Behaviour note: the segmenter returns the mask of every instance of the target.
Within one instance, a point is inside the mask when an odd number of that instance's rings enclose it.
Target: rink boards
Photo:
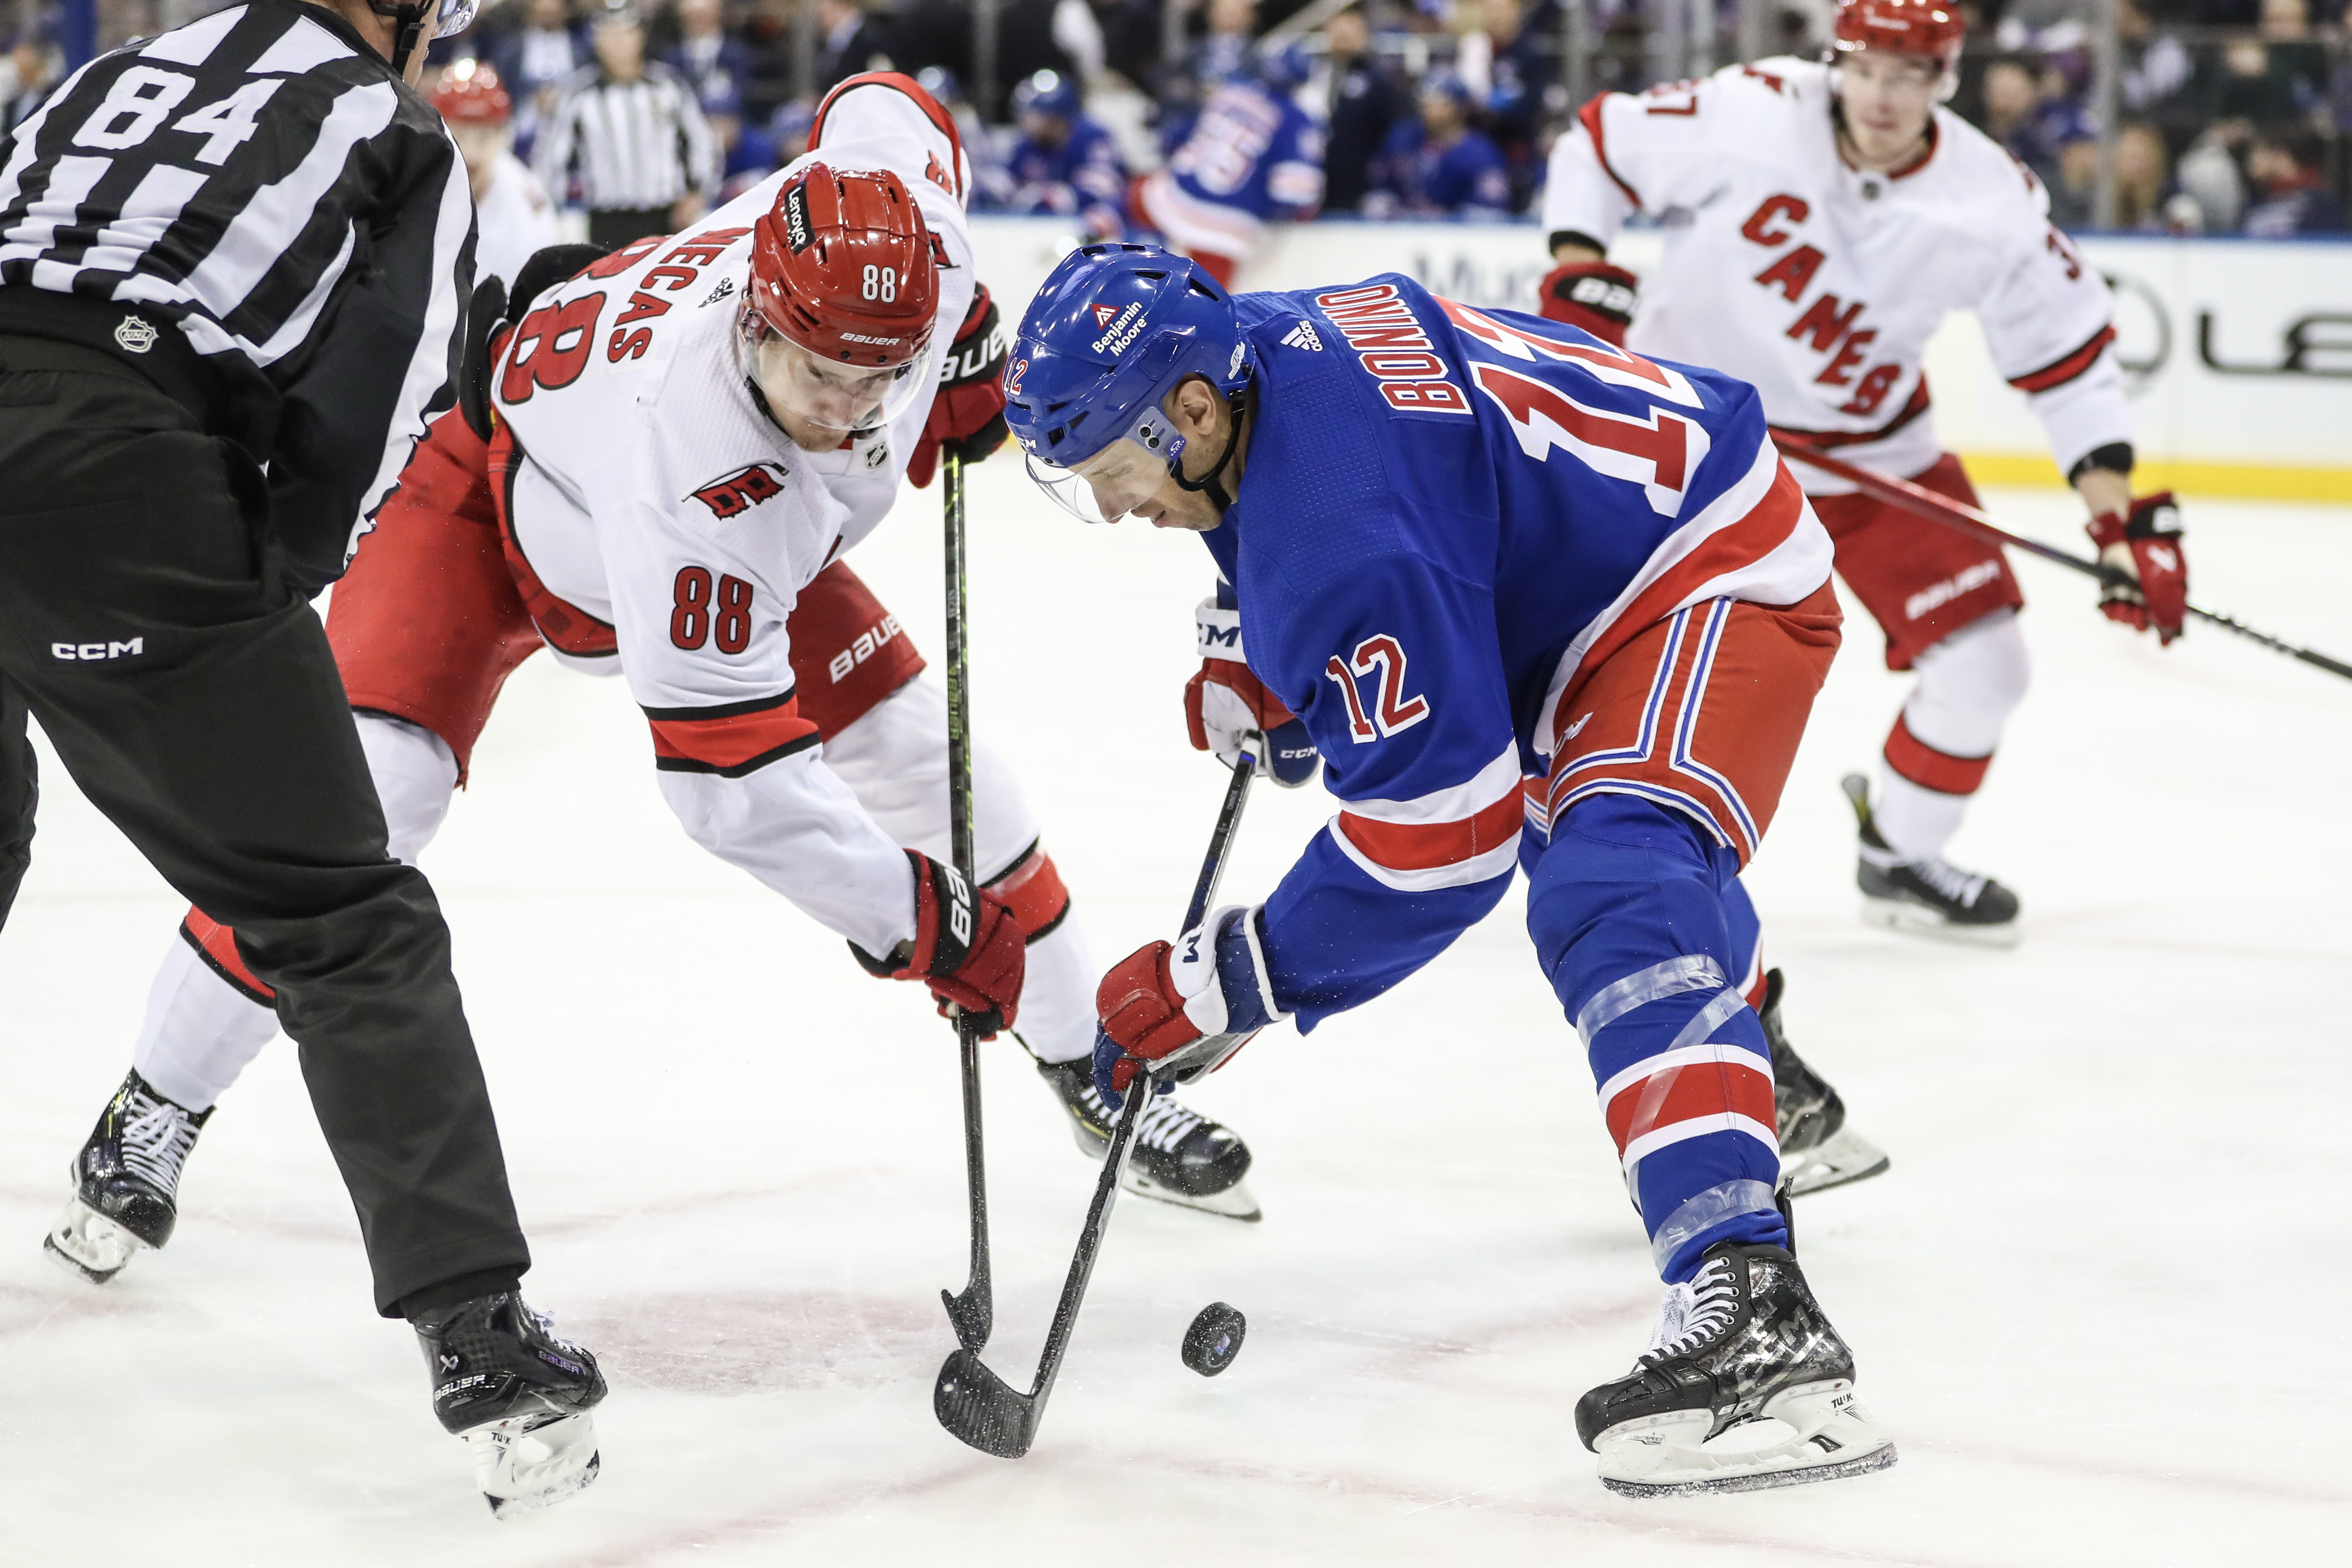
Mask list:
[[[2080,242],[2117,290],[2117,343],[2132,398],[2143,481],[2198,495],[2352,501],[2352,466],[2340,434],[2352,425],[2352,242],[2107,237]],[[1533,309],[1537,284],[1549,266],[1533,224],[1365,224],[1328,219],[1307,226],[1277,226],[1241,280],[1247,289],[1293,289],[1351,279],[1381,269],[1405,270],[1439,292],[1474,304]],[[1945,444],[1965,454],[1979,483],[2057,484],[2037,421],[1995,370],[1972,316],[1954,315],[1929,348],[1927,371]],[[973,221],[982,276],[1013,312],[1076,238],[1061,220],[990,217]],[[1656,265],[1664,237],[1654,229],[1626,234],[1613,258],[1642,274]]]

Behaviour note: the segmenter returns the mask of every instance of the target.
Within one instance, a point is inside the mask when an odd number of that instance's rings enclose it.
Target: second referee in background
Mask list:
[[[575,73],[540,132],[534,149],[534,172],[559,204],[586,207],[589,241],[610,247],[678,230],[702,216],[720,176],[720,149],[688,81],[666,64],[647,61],[644,24],[631,0],[609,0],[595,18],[593,43],[598,63]]]
[[[473,1],[249,0],[85,66],[0,145],[0,916],[27,866],[36,793],[26,714],[37,719],[80,789],[197,909],[184,934],[204,957],[270,992],[359,1216],[381,1313],[408,1318],[425,1348],[438,1418],[467,1440],[493,1509],[537,1506],[585,1486],[598,1464],[588,1411],[605,1393],[593,1356],[556,1336],[518,1295],[529,1258],[436,899],[420,873],[388,858],[385,827],[324,629],[307,601],[340,574],[425,424],[456,394],[473,263],[473,205],[451,136],[414,87],[430,37],[470,22]],[[50,1238],[53,1250],[98,1280],[170,1233],[170,1206],[145,1200],[123,1147],[177,1113],[132,1072],[76,1165],[77,1196]],[[312,1346],[287,1343],[289,1375],[305,1375]]]

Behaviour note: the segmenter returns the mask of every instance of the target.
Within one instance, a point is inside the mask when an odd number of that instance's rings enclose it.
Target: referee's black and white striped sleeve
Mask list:
[[[462,314],[471,280],[473,205],[462,163],[439,118],[337,14],[297,0],[250,0],[85,66],[12,135],[0,174],[0,318],[17,323],[40,309],[25,289],[132,306],[159,326],[171,322],[235,391],[242,440],[268,468],[278,531],[303,576],[331,578],[397,477],[431,409],[452,396]]]

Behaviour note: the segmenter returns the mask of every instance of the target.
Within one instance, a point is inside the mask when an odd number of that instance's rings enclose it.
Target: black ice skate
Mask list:
[[[1891,1161],[1884,1152],[1845,1125],[1846,1110],[1837,1091],[1797,1055],[1784,1037],[1779,1005],[1785,989],[1782,973],[1776,968],[1766,975],[1766,994],[1759,1015],[1772,1055],[1778,1130],[1781,1159],[1780,1186],[1791,1195],[1801,1195],[1866,1179],[1887,1171]]]
[[[1864,775],[1850,773],[1841,783],[1857,816],[1860,843],[1856,881],[1864,896],[1863,917],[1866,921],[1916,933],[1982,945],[2011,947],[2020,940],[2018,897],[1989,876],[1964,871],[1936,857],[1906,860],[1889,847],[1874,824]]]
[[[1613,1490],[1634,1498],[1752,1490],[1839,1479],[1887,1468],[1895,1462],[1896,1450],[1855,1397],[1853,1358],[1812,1297],[1795,1258],[1782,1247],[1726,1242],[1709,1250],[1692,1282],[1667,1288],[1652,1345],[1627,1376],[1590,1390],[1575,1407],[1579,1436],[1599,1458],[1599,1477]]]
[[[1259,1221],[1263,1214],[1244,1182],[1253,1156],[1238,1134],[1164,1095],[1152,1097],[1139,1114],[1134,1143],[1122,1181],[1123,1188],[1139,1195],[1250,1222]],[[1108,1152],[1114,1118],[1094,1086],[1088,1058],[1060,1064],[1038,1063],[1038,1069],[1069,1114],[1079,1150],[1098,1163]]]
[[[600,1469],[600,1458],[590,1411],[608,1392],[593,1353],[555,1335],[549,1319],[527,1307],[517,1293],[501,1292],[429,1310],[410,1318],[432,1373],[434,1411],[446,1430],[467,1440],[478,1483],[494,1514],[502,1518],[551,1505],[593,1483]]]
[[[128,1075],[68,1170],[77,1190],[44,1242],[45,1249],[55,1260],[100,1284],[117,1275],[139,1250],[163,1247],[175,1230],[176,1190],[185,1161],[212,1110],[195,1114],[157,1094],[134,1069]]]

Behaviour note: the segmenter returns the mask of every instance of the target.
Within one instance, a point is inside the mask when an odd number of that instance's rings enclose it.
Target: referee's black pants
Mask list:
[[[27,863],[36,784],[26,715],[37,720],[77,784],[183,896],[236,931],[242,956],[277,991],[279,1022],[297,1044],[312,1103],[361,1219],[379,1310],[391,1317],[402,1297],[462,1278],[528,1268],[485,1082],[451,973],[448,934],[425,878],[387,856],[386,830],[324,629],[313,610],[280,581],[260,473],[237,447],[206,435],[194,415],[124,364],[94,349],[0,335],[0,914],[12,901]]]

